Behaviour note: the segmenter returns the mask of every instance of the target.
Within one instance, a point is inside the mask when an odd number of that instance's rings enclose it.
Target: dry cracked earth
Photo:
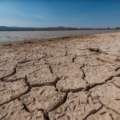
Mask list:
[[[120,120],[120,32],[116,33],[109,33],[92,35],[88,35],[72,37],[60,38],[37,41],[32,41],[17,43],[1,44],[0,47],[0,120]]]

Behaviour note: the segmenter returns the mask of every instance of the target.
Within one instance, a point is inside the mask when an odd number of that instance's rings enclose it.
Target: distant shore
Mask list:
[[[0,30],[3,31],[58,31],[65,30],[63,31],[70,30],[116,30],[120,29],[120,27],[112,28],[107,27],[109,28],[93,28],[89,27],[83,28],[85,27],[80,28],[76,27],[66,27],[62,26],[54,27],[23,27],[11,26],[13,27],[5,26],[0,26]]]
[[[55,29],[53,30],[0,30],[1,31],[77,31],[82,30],[80,31],[87,30],[120,30],[120,29],[71,29],[59,30]]]

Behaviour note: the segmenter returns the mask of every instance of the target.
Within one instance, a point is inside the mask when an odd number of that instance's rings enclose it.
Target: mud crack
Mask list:
[[[101,106],[98,110],[94,110],[89,113],[83,120],[85,120],[92,115],[100,111],[103,107],[102,103]]]

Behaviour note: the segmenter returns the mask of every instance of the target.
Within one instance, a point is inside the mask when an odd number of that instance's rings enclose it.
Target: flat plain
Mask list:
[[[0,120],[120,120],[120,32],[115,33],[106,33],[90,35],[83,35],[71,37],[51,38],[44,40],[27,41],[7,43],[5,44],[0,43]]]

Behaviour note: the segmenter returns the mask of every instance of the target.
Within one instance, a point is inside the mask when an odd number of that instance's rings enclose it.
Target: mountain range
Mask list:
[[[34,30],[32,31],[36,30],[34,31],[41,30],[88,30],[101,29],[108,29],[106,28],[81,28],[67,27],[62,27],[64,26],[56,27],[49,27],[43,28],[29,27],[18,27],[14,26],[10,27],[4,26],[0,26],[0,31],[23,31],[32,30],[30,31]],[[120,27],[116,27],[119,29],[120,29]],[[115,28],[114,27],[114,29],[115,29]]]
[[[69,30],[67,29],[76,30],[79,28],[67,27],[61,27],[63,26],[59,27],[49,27],[43,28],[29,27],[18,27],[14,26],[10,27],[4,26],[0,26],[0,30]]]

